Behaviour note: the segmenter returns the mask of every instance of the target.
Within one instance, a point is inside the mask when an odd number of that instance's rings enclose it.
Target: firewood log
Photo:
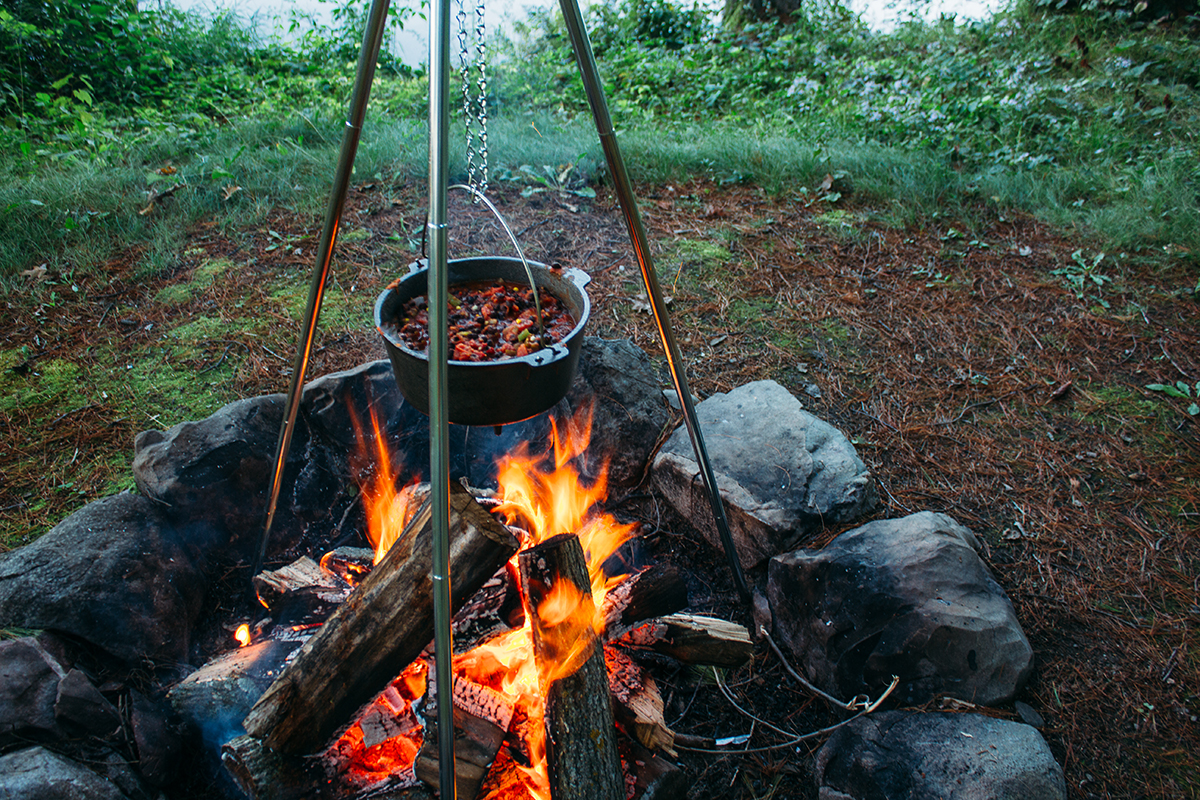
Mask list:
[[[642,624],[615,640],[619,644],[634,649],[646,649],[667,655],[686,663],[734,668],[744,665],[753,657],[753,643],[746,628],[735,623],[716,618],[685,614],[672,614]]]
[[[246,731],[282,753],[298,755],[319,751],[338,731],[351,723],[357,710],[372,699],[425,649],[433,634],[431,509],[427,503],[408,525],[400,540],[313,638],[309,639],[277,681],[266,691],[243,723]],[[467,491],[452,481],[450,497],[451,569],[452,604],[457,610],[516,552],[517,541],[510,532],[477,504]]]
[[[553,800],[625,800],[626,795],[616,743],[616,735],[603,653],[593,629],[595,611],[582,546],[574,534],[559,534],[521,553],[519,563],[530,619],[535,653],[541,665],[564,665],[565,676],[553,678],[544,666],[542,691],[545,698],[545,724],[549,781]],[[564,585],[574,593],[573,609],[553,609],[544,602],[553,595],[561,598]]]
[[[664,716],[664,703],[653,676],[627,654],[616,647],[606,646],[604,652],[609,684],[617,723],[626,733],[651,751],[661,750],[672,756],[678,755],[673,749],[674,733],[667,725]]]

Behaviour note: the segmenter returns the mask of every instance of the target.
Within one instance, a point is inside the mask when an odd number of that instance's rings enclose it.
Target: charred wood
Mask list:
[[[374,563],[374,550],[366,548],[346,547],[339,547],[327,553],[322,557],[320,565],[322,570],[336,576],[350,586],[357,586],[372,570]]]
[[[593,627],[595,612],[584,553],[577,536],[562,533],[521,553],[518,562],[527,600],[535,654],[542,669],[542,689],[545,700],[545,726],[550,787],[553,800],[624,800],[625,795],[603,653]],[[551,611],[546,599],[555,597],[557,607]],[[559,676],[551,672],[551,665],[560,670]]]
[[[680,768],[660,755],[652,752],[632,741],[624,740],[620,744],[620,754],[626,777],[626,796],[631,800],[673,800],[686,796],[688,785],[687,775]]]
[[[306,754],[318,751],[340,730],[351,723],[355,712],[368,702],[419,655],[433,636],[431,564],[431,512],[427,502],[409,524],[398,542],[313,638],[308,640],[278,680],[266,692],[243,722],[247,732],[284,754]],[[517,550],[517,542],[510,532],[477,504],[466,490],[452,481],[450,525],[452,606],[459,609]]]
[[[619,637],[616,642],[631,649],[651,650],[671,657],[685,663],[735,668],[746,664],[753,656],[753,643],[746,627],[722,619],[688,614],[672,614],[643,624]]]
[[[267,748],[260,739],[247,735],[241,735],[222,746],[221,760],[224,767],[241,790],[252,800],[310,800],[322,798],[324,778],[317,766],[309,760],[301,757],[284,755]]]
[[[290,594],[305,591],[318,595],[325,594],[329,603],[335,605],[343,600],[349,594],[351,586],[337,576],[326,571],[309,557],[303,556],[292,563],[277,570],[267,570],[253,577],[252,582],[260,602],[278,618],[281,606],[285,605]]]
[[[689,603],[686,583],[680,570],[672,565],[658,564],[649,567],[629,577],[608,592],[602,607],[602,613],[605,624],[605,638],[611,639],[624,633],[641,621],[674,613],[687,607]]]
[[[603,648],[616,722],[628,735],[652,751],[660,750],[672,756],[678,755],[673,748],[675,734],[666,724],[664,716],[664,703],[656,683],[650,673],[621,650],[610,646]]]

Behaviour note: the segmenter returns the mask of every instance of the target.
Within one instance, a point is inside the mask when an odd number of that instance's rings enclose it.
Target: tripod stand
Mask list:
[[[447,192],[449,185],[449,134],[450,0],[432,0],[430,19],[429,77],[430,115],[428,240],[429,244],[429,392],[431,492],[433,532],[432,578],[434,609],[435,678],[439,698],[438,713],[440,784],[442,798],[454,798],[454,750],[451,660],[452,646],[449,565],[449,451],[447,387],[448,345],[447,324]],[[651,258],[647,238],[615,134],[590,42],[577,0],[559,1],[613,184],[638,263],[700,473],[735,582],[743,601],[751,597],[739,562],[695,410],[684,367]],[[303,329],[292,374],[268,500],[265,525],[254,574],[260,570],[275,515],[287,453],[295,425],[324,290],[330,271],[332,253],[349,184],[384,30],[389,0],[373,0],[360,54],[346,129],[311,282]]]

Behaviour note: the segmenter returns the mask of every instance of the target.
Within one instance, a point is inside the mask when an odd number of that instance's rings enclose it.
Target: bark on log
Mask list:
[[[611,590],[605,598],[602,610],[605,626],[605,639],[611,639],[621,635],[641,621],[683,610],[689,604],[686,583],[680,570],[672,565],[658,564],[649,567],[629,577]]]
[[[313,638],[303,646],[293,662],[262,697],[243,723],[247,732],[284,754],[308,754],[320,750],[338,731],[353,722],[354,713],[377,694],[421,653],[433,636],[431,561],[432,540],[429,508],[426,504],[406,528],[401,539]],[[467,491],[452,481],[450,497],[451,569],[452,605],[457,609],[517,551],[517,542],[510,532],[478,505]]]
[[[518,560],[530,615],[535,655],[543,674],[542,689],[546,701],[545,718],[548,770],[553,800],[625,800],[625,789],[616,742],[616,735],[603,653],[592,626],[595,612],[583,550],[576,535],[560,534],[523,552]],[[552,665],[562,666],[562,678],[551,673]],[[556,602],[547,605],[548,597]]]
[[[280,754],[264,746],[263,741],[248,735],[241,735],[222,746],[222,764],[238,786],[250,800],[312,800],[323,797],[322,786],[324,781],[319,769],[308,759]]]
[[[634,649],[647,649],[670,656],[685,663],[735,668],[744,665],[753,657],[753,643],[746,628],[735,623],[716,618],[684,614],[673,614],[645,623],[620,637],[617,642]]]

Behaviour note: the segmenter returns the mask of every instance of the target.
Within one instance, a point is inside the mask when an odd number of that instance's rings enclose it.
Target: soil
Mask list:
[[[880,518],[925,510],[945,512],[981,535],[985,559],[1010,597],[1035,651],[1036,674],[1018,698],[1042,716],[1042,732],[1065,771],[1071,797],[1200,797],[1200,653],[1191,638],[1199,623],[1200,442],[1191,399],[1145,387],[1200,381],[1200,306],[1193,267],[1145,263],[1132,253],[1117,266],[1110,257],[1089,270],[1095,250],[1028,217],[979,209],[975,228],[947,219],[904,229],[887,226],[879,209],[847,197],[834,206],[806,195],[772,196],[753,186],[696,183],[639,187],[641,209],[694,393],[701,398],[758,379],[773,378],[849,436],[880,485]],[[266,224],[241,230],[203,222],[189,232],[177,271],[146,281],[135,278],[142,251],[123,252],[106,270],[108,285],[89,289],[106,302],[65,308],[49,319],[19,309],[0,323],[0,337],[11,346],[40,330],[45,354],[86,365],[97,336],[154,337],[186,317],[254,303],[278,319],[275,342],[230,330],[191,365],[197,372],[234,358],[237,368],[230,387],[243,397],[284,390],[299,328],[295,314],[281,315],[258,288],[266,275],[289,269],[303,283],[312,265],[321,221],[275,210]],[[719,738],[754,732],[743,753],[680,752],[692,798],[814,798],[810,761],[825,737],[772,750],[783,738],[750,721],[749,713],[801,734],[838,720],[829,707],[794,683],[770,648],[761,642],[753,665],[725,677],[737,705],[688,670],[660,675],[670,724],[682,734]],[[590,273],[591,335],[630,339],[657,359],[662,351],[621,214],[603,188],[595,200],[494,188],[491,194],[531,259]],[[355,187],[342,229],[368,232],[337,246],[332,287],[365,309],[417,253],[424,224],[424,184]],[[720,556],[647,488],[613,511],[647,523],[647,542],[658,558],[674,558],[694,572],[693,609],[749,623]],[[40,431],[40,446],[73,447],[85,460],[128,447],[137,427],[92,407],[71,411],[70,426]],[[387,356],[370,322],[320,331],[308,373],[312,377]],[[451,256],[511,253],[507,238],[485,207],[451,196]],[[167,284],[187,282],[195,269],[219,256],[234,263],[206,293],[167,314],[153,299]],[[12,431],[26,422],[16,412],[4,420],[8,444],[33,447]],[[6,514],[19,493],[10,479],[0,484]],[[974,711],[1020,720],[1013,706]],[[819,547],[841,531],[829,528],[810,545]],[[122,303],[121,319],[105,318],[112,301]]]

